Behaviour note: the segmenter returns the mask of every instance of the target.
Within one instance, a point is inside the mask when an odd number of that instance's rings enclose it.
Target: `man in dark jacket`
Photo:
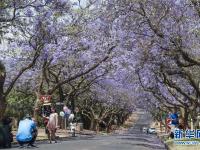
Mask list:
[[[8,117],[4,117],[1,122],[0,125],[0,147],[6,148],[10,148],[11,147],[11,143],[13,140],[13,136],[11,130],[12,132],[12,128],[10,124],[11,124],[12,120],[12,119]]]

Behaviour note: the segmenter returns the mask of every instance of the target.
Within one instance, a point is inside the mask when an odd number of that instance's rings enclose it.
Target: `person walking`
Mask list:
[[[55,134],[58,127],[58,114],[56,112],[55,108],[51,108],[51,113],[49,117],[49,120],[47,124],[47,128],[49,132],[49,139],[51,144],[53,139],[55,142],[56,143],[57,143],[56,139],[56,135]]]
[[[36,139],[37,135],[37,130],[36,123],[34,122],[29,114],[27,114],[24,119],[19,122],[19,125],[16,137],[16,139],[20,145],[21,148],[22,146],[23,148],[24,144],[28,144],[28,146],[35,147],[37,146],[33,145]]]

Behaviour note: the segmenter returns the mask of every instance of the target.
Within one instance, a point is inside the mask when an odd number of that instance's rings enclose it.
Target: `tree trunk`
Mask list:
[[[111,129],[113,118],[114,120],[113,115],[111,115],[107,123],[106,130],[107,134],[108,133],[113,129]]]
[[[59,94],[60,102],[64,102],[65,98],[64,93],[61,85],[59,88]]]
[[[89,121],[91,121],[90,124],[90,130],[94,130],[94,121],[96,120],[92,119]]]
[[[185,111],[184,107],[181,107],[180,110],[180,117],[183,118],[184,118]]]
[[[95,119],[95,130],[98,134],[99,130],[99,123],[100,121]]]
[[[71,102],[71,108],[73,113],[75,113],[75,102],[74,97],[72,97]]]
[[[75,100],[74,93],[70,93],[68,97],[68,102],[69,100],[71,106],[71,110],[74,114],[75,107],[76,103],[75,105]]]
[[[0,119],[2,119],[4,115],[6,109],[7,103],[6,102],[6,98],[4,94],[4,84],[6,76],[6,72],[4,64],[0,61]]]
[[[0,121],[2,119],[6,110],[6,107],[7,105],[5,97],[1,96],[0,97]]]
[[[40,95],[40,93],[36,92],[36,100],[34,106],[34,108],[33,113],[34,111],[33,118],[34,116],[36,123],[38,121],[39,115],[38,113],[39,109]]]

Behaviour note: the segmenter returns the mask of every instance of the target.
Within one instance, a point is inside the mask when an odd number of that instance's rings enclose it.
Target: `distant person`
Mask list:
[[[55,134],[58,127],[58,114],[56,112],[55,108],[51,108],[51,113],[49,117],[49,121],[48,122],[47,127],[49,134],[49,139],[51,144],[53,139],[55,142],[56,143],[57,143],[56,136]]]
[[[63,109],[65,116],[64,117],[68,119],[69,115],[71,114],[71,110],[65,105],[64,105]]]
[[[171,125],[172,125],[176,127],[178,126],[179,122],[178,114],[177,114],[176,110],[173,110],[173,113],[171,115]]]
[[[24,119],[19,122],[19,125],[16,137],[16,139],[20,145],[21,148],[22,146],[23,148],[24,144],[28,144],[28,146],[35,147],[37,146],[33,145],[36,139],[37,135],[37,130],[36,123],[32,120],[30,115],[27,114]]]
[[[68,105],[64,105],[63,109],[65,121],[64,119],[65,123],[65,125],[68,126],[69,125],[69,121],[68,120],[71,113],[71,110],[66,106]]]
[[[168,115],[166,119],[166,126],[167,130],[166,128],[167,133],[170,133],[171,131],[171,126],[172,118],[171,117],[172,113],[170,112],[168,112]]]

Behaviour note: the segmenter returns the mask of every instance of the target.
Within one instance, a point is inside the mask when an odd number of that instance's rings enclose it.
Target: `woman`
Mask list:
[[[52,109],[51,107],[51,113],[49,117],[49,122],[48,120],[47,128],[49,132],[49,139],[51,144],[53,139],[55,142],[56,143],[57,143],[55,134],[58,126],[58,115],[53,107]]]

